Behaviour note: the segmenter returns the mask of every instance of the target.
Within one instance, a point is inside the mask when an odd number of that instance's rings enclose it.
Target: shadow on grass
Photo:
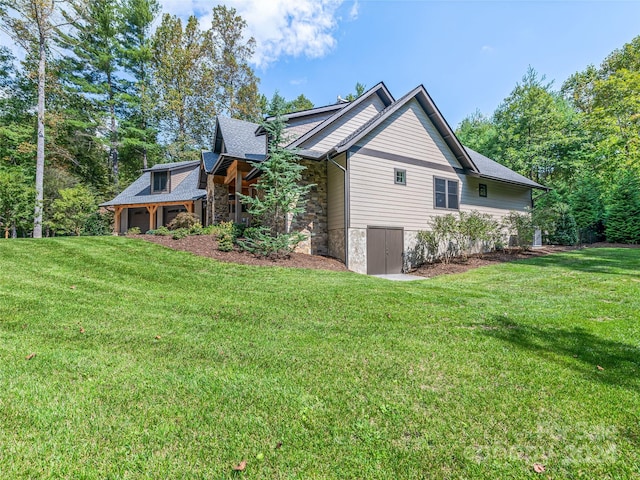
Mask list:
[[[578,250],[574,250],[564,253],[547,255],[528,260],[523,261],[537,266],[563,268],[590,273],[607,274],[626,275],[640,278],[640,248],[585,248]]]
[[[503,316],[497,315],[492,318],[492,325],[496,327],[485,330],[483,334],[506,342],[516,347],[526,350],[582,375],[586,379],[635,391],[640,391],[640,347],[633,345],[604,339],[581,328],[569,330],[557,329],[549,329],[528,325],[521,325]]]

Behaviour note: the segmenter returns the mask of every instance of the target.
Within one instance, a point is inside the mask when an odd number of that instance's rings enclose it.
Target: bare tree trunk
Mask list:
[[[109,102],[110,124],[110,154],[115,189],[118,193],[119,177],[119,172],[117,136],[117,123],[115,111],[114,91],[113,87],[111,73],[107,73],[107,80],[109,88]]]
[[[44,165],[45,159],[45,85],[46,59],[45,38],[42,31],[39,38],[39,56],[38,79],[38,96],[37,119],[37,148],[36,171],[36,182],[35,186],[36,194],[36,199],[34,213],[34,223],[33,238],[42,238],[43,204]]]

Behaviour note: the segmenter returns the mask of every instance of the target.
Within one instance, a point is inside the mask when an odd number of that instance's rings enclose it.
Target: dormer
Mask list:
[[[168,193],[171,191],[171,170],[156,170],[151,172],[151,194]]]

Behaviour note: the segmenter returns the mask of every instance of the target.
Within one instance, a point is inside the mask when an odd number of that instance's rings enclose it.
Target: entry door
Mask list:
[[[367,273],[371,275],[382,274],[390,274],[401,273],[402,269],[403,237],[403,228],[368,227],[367,232]]]

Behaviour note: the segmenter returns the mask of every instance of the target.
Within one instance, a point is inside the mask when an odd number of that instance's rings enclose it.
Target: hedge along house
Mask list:
[[[206,192],[198,188],[200,164],[199,160],[175,163],[159,164],[143,171],[142,175],[111,201],[103,203],[100,207],[112,207],[115,213],[114,226],[114,233],[126,233],[130,228],[138,227],[143,233],[163,225],[167,225],[181,212],[189,212],[194,214],[203,221],[206,201]]]
[[[344,261],[350,270],[367,274],[398,273],[407,267],[409,254],[415,246],[418,231],[428,229],[432,216],[475,210],[500,219],[511,211],[524,211],[532,206],[532,189],[544,187],[470,149],[463,147],[423,86],[419,86],[398,100],[394,99],[384,84],[380,83],[352,102],[332,105],[286,115],[289,148],[296,149],[307,169],[303,173],[303,181],[316,184],[309,195],[306,214],[296,220],[294,227],[308,234],[310,239],[300,247],[302,252],[329,255]],[[213,219],[243,219],[238,200],[228,196],[233,182],[250,192],[252,181],[260,172],[250,168],[249,159],[261,160],[266,152],[265,131],[255,124],[220,118],[217,130],[215,151],[203,154],[200,186],[206,185]],[[230,197],[236,213],[230,214]]]

